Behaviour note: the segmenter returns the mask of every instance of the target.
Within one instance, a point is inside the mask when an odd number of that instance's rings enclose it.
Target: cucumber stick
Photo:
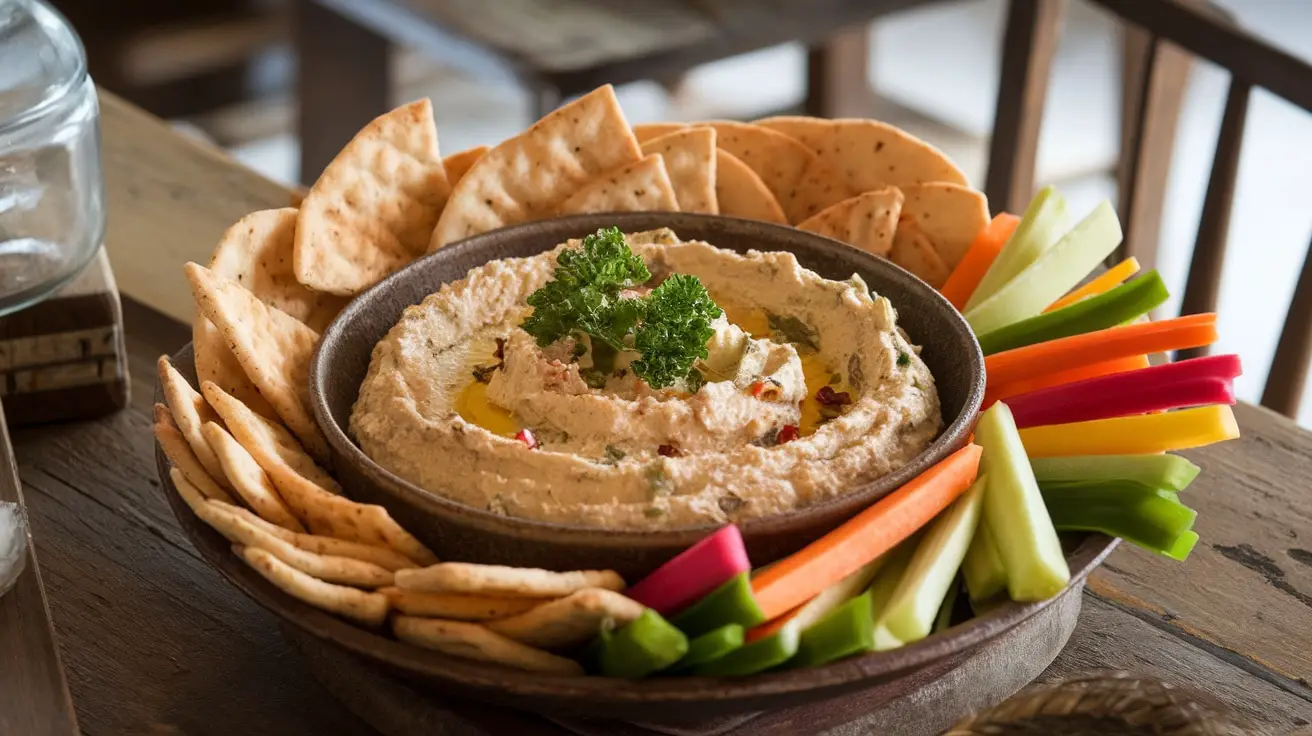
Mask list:
[[[1105,200],[1054,245],[1039,255],[1036,260],[986,299],[973,307],[968,306],[965,317],[977,335],[982,335],[1037,315],[1079,283],[1121,243],[1122,233],[1116,214],[1109,202]]]
[[[1048,186],[1039,192],[1031,201],[1012,235],[992,263],[967,302],[964,311],[968,311],[987,299],[1035,261],[1040,255],[1058,241],[1068,228],[1067,202],[1054,187]]]
[[[1053,483],[1095,483],[1109,481],[1125,481],[1137,483],[1147,487],[1179,492],[1184,490],[1200,472],[1200,467],[1180,456],[1168,454],[1112,455],[1033,458],[1031,465],[1037,481],[1042,485]]]
[[[931,633],[935,619],[959,569],[978,526],[987,476],[981,475],[969,490],[935,519],[918,545],[887,606],[878,617],[876,628],[884,628],[901,642],[908,643],[922,639]]]
[[[976,441],[984,450],[979,473],[989,476],[984,494],[983,513],[1006,572],[1009,596],[1015,601],[1034,601],[1047,599],[1059,593],[1069,581],[1070,573],[1058,537],[1038,486],[1009,408],[1000,400],[982,414],[976,428]]]
[[[935,620],[933,628],[933,633],[938,633],[951,627],[953,618],[953,614],[960,591],[961,585],[960,580],[954,578],[949,588]]]
[[[892,601],[894,594],[914,555],[920,535],[914,535],[883,556],[887,559],[872,580],[869,589],[873,618],[877,622]],[[904,643],[885,628],[876,626],[874,636],[874,649],[880,651],[897,648]]]
[[[963,560],[962,573],[970,600],[974,602],[988,601],[998,596],[1007,589],[1007,577],[989,527],[981,521]]]

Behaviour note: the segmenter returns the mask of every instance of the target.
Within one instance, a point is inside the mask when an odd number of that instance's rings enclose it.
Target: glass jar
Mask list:
[[[41,0],[0,0],[0,314],[6,314],[42,299],[76,276],[101,246],[105,227],[104,186],[101,172],[97,95],[87,71],[85,52],[68,22]]]

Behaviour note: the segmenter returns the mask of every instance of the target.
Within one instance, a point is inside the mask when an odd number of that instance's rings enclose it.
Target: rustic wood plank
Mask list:
[[[1033,195],[1037,151],[1050,74],[1060,34],[1063,0],[1011,0],[1003,42],[1003,54],[985,191],[993,211],[1022,212]]]
[[[1199,512],[1195,528],[1202,539],[1184,564],[1123,545],[1090,579],[1090,589],[1113,602],[1137,611],[1171,630],[1233,653],[1305,689],[1312,678],[1312,563],[1312,495],[1305,492],[1312,469],[1312,445],[1308,433],[1281,416],[1262,408],[1240,403],[1235,410],[1243,438],[1185,453],[1204,470],[1182,499]]]
[[[1263,405],[1291,417],[1297,414],[1306,385],[1309,366],[1312,361],[1312,244],[1308,250],[1284,324],[1261,401]]]
[[[26,566],[13,590],[0,599],[0,733],[34,736],[69,736],[78,733],[78,726],[65,677],[37,561],[37,552],[29,546]],[[26,507],[7,426],[0,411],[0,501],[18,504],[21,509]]]
[[[100,94],[101,106],[102,151],[109,218],[105,244],[121,293],[189,324],[195,309],[186,280],[177,276],[186,261],[206,262],[224,230],[243,216],[261,209],[286,206],[289,199],[288,189],[240,165],[216,149],[180,135],[158,119],[102,90]]]

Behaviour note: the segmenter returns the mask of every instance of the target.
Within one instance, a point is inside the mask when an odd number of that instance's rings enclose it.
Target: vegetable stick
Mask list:
[[[625,592],[628,597],[667,616],[676,614],[701,599],[737,574],[750,570],[750,565],[739,528],[731,524],[706,537],[665,563]]]
[[[604,676],[631,679],[639,679],[675,664],[687,653],[689,645],[688,638],[649,607],[637,618],[614,632],[603,626],[600,634],[588,647],[583,657],[589,664],[589,670]]]
[[[1056,528],[1066,530],[1095,531],[1122,538],[1146,549],[1182,560],[1192,547],[1192,542],[1181,544],[1181,538],[1191,531],[1196,517],[1196,512],[1180,503],[1174,493],[1127,482],[1105,482],[1100,483],[1042,486],[1043,497]]]
[[[992,263],[967,302],[966,310],[972,309],[987,299],[1030,265],[1044,252],[1058,242],[1068,226],[1066,201],[1054,187],[1048,186],[1039,192],[1031,201],[1012,235]]]
[[[1045,313],[1061,309],[1087,298],[1101,294],[1111,290],[1123,283],[1140,270],[1140,265],[1136,258],[1129,257],[1083,285],[1073,290],[1046,308]]]
[[[1147,455],[1114,455],[1031,458],[1031,467],[1041,488],[1063,484],[1083,484],[1103,482],[1126,482],[1178,492],[1185,490],[1202,469],[1182,456],[1166,454]]]
[[[1063,385],[1099,376],[1108,375],[1149,367],[1150,361],[1146,355],[1140,355],[1087,364],[1070,370],[1057,372],[1030,379],[1018,381],[1010,384],[987,385],[981,409],[986,409],[999,400],[1008,400],[1012,397],[1054,386]]]
[[[800,631],[795,624],[785,626],[775,635],[747,644],[728,653],[724,656],[693,668],[693,674],[700,676],[742,676],[764,671],[785,663],[796,654],[800,638]]]
[[[766,620],[752,596],[751,585],[747,572],[738,574],[699,601],[672,618],[670,622],[690,637],[696,637],[729,623],[735,623],[746,628],[754,626]]]
[[[886,556],[888,560],[872,581],[868,592],[871,598],[873,614],[877,617],[888,607],[899,584],[905,575],[917,548],[920,535],[918,534],[903,542]],[[890,632],[886,627],[875,627],[874,636],[874,647],[876,651],[885,651],[901,647],[904,643]]]
[[[1046,457],[1066,455],[1112,455],[1166,452],[1198,447],[1239,437],[1239,430],[1232,411],[1228,405],[1218,405],[1168,412],[1037,427],[1020,430],[1020,437],[1030,457]]]
[[[955,608],[962,584],[959,579],[954,578],[949,588],[935,620],[933,627],[933,633],[938,633],[951,627]]]
[[[986,601],[994,598],[1006,590],[1007,580],[1000,556],[988,525],[981,522],[963,560],[962,573],[969,597],[972,602]]]
[[[976,436],[984,451],[979,472],[989,477],[984,493],[983,514],[1006,572],[1008,595],[1015,601],[1034,601],[1047,599],[1059,593],[1069,581],[1070,573],[1062,548],[1029,464],[1029,460],[1007,405],[1000,401],[982,415],[976,429]]]
[[[987,355],[1033,344],[1108,328],[1126,323],[1149,312],[1166,301],[1170,294],[1157,271],[1151,272],[1098,296],[1094,296],[1059,310],[1031,317],[979,336],[982,351]]]
[[[1039,314],[1049,305],[1081,281],[1121,243],[1122,233],[1117,217],[1109,202],[1104,200],[1086,217],[1050,248],[1045,251],[1031,264],[986,299],[967,310],[964,315],[976,334],[984,334]]]
[[[806,603],[775,619],[748,632],[748,641],[755,641],[778,632],[781,627],[791,621],[795,621],[803,633],[839,607],[865,590],[890,555],[881,555],[825,590]]]
[[[874,625],[870,593],[866,592],[847,601],[830,612],[811,627],[802,629],[797,653],[789,663],[790,667],[802,667],[817,666],[870,650],[874,643],[873,631]]]
[[[673,668],[667,670],[667,674],[685,674],[694,667],[723,657],[745,644],[745,632],[740,624],[726,624],[689,641],[687,652]]]
[[[775,618],[808,600],[892,548],[927,523],[967,489],[974,481],[982,450],[978,445],[969,444],[802,550],[778,562],[755,577],[752,582],[756,599],[767,619]]]
[[[960,567],[978,526],[987,476],[981,475],[967,492],[934,521],[917,547],[906,572],[900,580],[888,606],[878,614],[877,628],[885,628],[903,642],[915,642],[931,634],[935,620]]]
[[[1216,316],[1213,312],[1154,322],[1114,327],[1096,332],[1073,336],[994,354],[985,358],[987,380],[997,386],[1073,369],[1094,362],[1208,345],[1217,339]]]
[[[975,290],[983,277],[1016,229],[1021,219],[1009,213],[998,213],[976,238],[960,262],[940,289],[940,293],[959,310],[963,310],[967,301]]]
[[[1231,380],[1241,374],[1241,364],[1237,355],[1219,355],[1169,363],[1053,387],[1011,397],[1007,401],[1020,428],[1107,418],[1211,404],[1231,404],[1235,402]]]

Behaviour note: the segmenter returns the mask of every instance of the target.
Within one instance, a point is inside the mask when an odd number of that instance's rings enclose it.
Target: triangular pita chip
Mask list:
[[[655,123],[646,123],[635,125],[632,128],[635,138],[641,143],[687,128],[687,124],[674,122],[657,122]]]
[[[328,462],[327,443],[309,411],[308,381],[309,365],[319,335],[312,329],[277,309],[265,305],[237,283],[221,277],[195,263],[187,263],[184,268],[200,310],[219,330],[246,374],[310,453],[322,462]]]
[[[828,120],[819,118],[796,116],[779,116],[756,121],[759,125],[797,139],[840,175],[852,190],[860,192],[887,186],[941,181],[963,185],[967,184],[965,176],[947,156],[929,144],[893,126],[878,121],[859,119]]]
[[[561,215],[608,212],[680,211],[663,159],[660,155],[653,154],[631,164],[627,164],[586,183],[558,207],[557,213]]]
[[[267,418],[276,419],[278,415],[247,376],[218,329],[202,314],[198,314],[193,325],[193,345],[197,378],[200,383],[208,381],[215,383],[257,413]]]
[[[828,208],[799,224],[798,228],[842,241],[877,256],[887,257],[892,247],[899,216],[902,208],[903,194],[895,187],[887,187],[855,196]]]
[[[234,502],[232,496],[222,488],[214,478],[202,467],[169,414],[165,412],[163,416],[158,416],[153,426],[153,432],[166,456],[175,469],[184,477],[206,498],[215,499],[230,503]]]
[[[244,448],[233,438],[229,432],[215,422],[209,422],[202,427],[205,438],[211,445],[221,460],[224,472],[230,484],[246,504],[259,516],[269,522],[294,532],[302,532],[303,528],[284,503],[267,475]]]
[[[752,124],[728,121],[712,121],[705,124],[716,129],[718,147],[734,155],[755,172],[775,196],[790,223],[797,223],[854,194],[840,178],[807,147],[789,136]]]
[[[358,293],[423,254],[450,190],[442,163],[430,101],[425,99],[400,107],[372,121],[354,137],[326,168],[301,204],[295,230],[294,268],[298,281],[318,291],[347,296]]]
[[[900,228],[911,220],[931,244],[949,269],[957,265],[976,237],[987,225],[990,219],[987,198],[978,191],[961,185],[939,182],[901,187],[904,197]]]
[[[717,149],[716,164],[716,192],[719,214],[723,215],[783,224],[788,223],[777,199],[756,173],[736,157],[722,149]]]
[[[242,545],[233,545],[233,551],[262,576],[288,594],[310,605],[351,619],[370,626],[379,626],[386,620],[389,604],[386,597],[376,592],[366,592],[350,587],[324,582],[291,566],[266,550]]]
[[[610,85],[606,85],[548,114],[520,135],[503,142],[482,156],[456,185],[432,235],[429,251],[486,231],[550,215],[568,197],[590,180],[641,158],[641,153]]]
[[[454,187],[463,176],[473,165],[480,158],[491,148],[487,146],[477,146],[447,156],[442,160],[450,186]]]
[[[244,217],[226,231],[215,250],[209,265],[211,271],[241,284],[262,301],[302,321],[317,331],[323,331],[348,300],[343,297],[315,291],[298,282],[293,267],[294,241],[298,212],[294,207],[256,212]]]
[[[949,275],[950,271],[928,239],[913,223],[904,222],[897,230],[889,256],[890,260],[917,276],[930,285],[936,288],[942,285]]]
[[[162,391],[172,418],[206,472],[222,486],[232,488],[227,484],[219,459],[202,434],[201,428],[207,422],[218,421],[219,417],[204,399],[173,366],[166,355],[157,359],[157,371]]]
[[[641,149],[645,155],[659,154],[664,160],[680,211],[711,214],[719,214],[715,190],[716,182],[716,153],[715,132],[713,128],[699,127],[676,131],[644,142]]]

